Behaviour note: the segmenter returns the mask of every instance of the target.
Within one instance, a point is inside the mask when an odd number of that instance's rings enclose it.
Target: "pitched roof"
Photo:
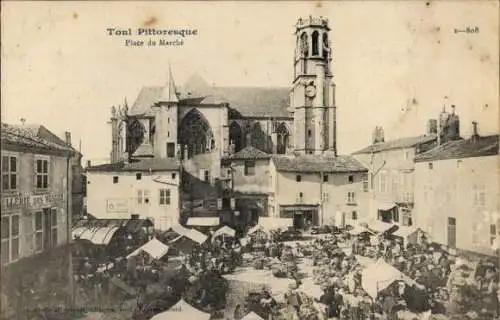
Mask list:
[[[77,152],[71,147],[67,146],[65,142],[54,134],[52,132],[42,125],[35,124],[31,125],[14,125],[3,123],[1,125],[1,138],[2,144],[10,144],[29,148],[33,148],[50,151]]]
[[[362,164],[353,157],[348,155],[338,156],[337,157],[331,156],[305,155],[294,156],[286,155],[277,155],[272,157],[278,171],[311,173],[318,172],[328,172],[332,173],[337,172],[363,172],[367,170]]]
[[[181,88],[177,88],[181,93],[179,98],[181,103],[188,104],[217,104],[228,103],[233,112],[236,116],[251,117],[290,117],[288,110],[290,89],[285,87],[224,87],[210,86],[199,74],[194,74]],[[168,88],[172,93],[171,82],[170,80],[165,87],[143,87],[130,110],[129,115],[133,116],[140,115],[152,116],[153,114],[151,107],[162,98],[164,89]]]
[[[477,140],[469,139],[450,141],[445,143],[415,157],[416,162],[441,160],[488,156],[497,155],[499,154],[499,135],[491,135],[489,136],[478,137]]]
[[[148,159],[133,159],[126,163],[122,162],[106,164],[99,165],[88,167],[87,171],[105,172],[128,171],[171,171],[180,169],[180,164],[179,160],[172,158],[150,158]]]
[[[233,159],[250,159],[248,160],[255,159],[268,159],[272,156],[252,146],[247,146],[234,154],[228,157],[228,158]]]
[[[397,149],[409,148],[414,147],[418,145],[433,141],[438,138],[434,135],[422,135],[420,136],[410,137],[406,137],[375,144],[369,146],[353,153],[352,154],[374,153],[379,152]]]
[[[164,86],[161,93],[160,100],[164,102],[178,102],[177,91],[172,73],[171,69],[169,66],[169,71],[167,83]]]

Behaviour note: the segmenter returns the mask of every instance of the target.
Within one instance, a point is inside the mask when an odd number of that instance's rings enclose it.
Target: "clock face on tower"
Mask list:
[[[316,86],[313,84],[308,84],[305,89],[305,93],[307,97],[312,98],[316,95]]]

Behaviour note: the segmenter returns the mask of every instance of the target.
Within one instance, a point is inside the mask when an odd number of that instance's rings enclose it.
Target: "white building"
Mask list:
[[[141,218],[150,218],[154,223],[155,228],[163,230],[175,223],[179,223],[179,200],[180,164],[178,160],[165,158],[161,159],[147,159],[133,160],[125,162],[87,167],[87,212],[94,217],[101,219],[124,219],[129,218],[133,215],[137,215]]]

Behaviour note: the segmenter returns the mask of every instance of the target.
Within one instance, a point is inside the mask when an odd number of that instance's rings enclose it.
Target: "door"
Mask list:
[[[175,156],[175,143],[169,143],[171,142],[167,143],[167,157],[170,158],[174,158]]]
[[[450,248],[455,248],[456,246],[456,218],[449,217],[448,219],[447,238],[447,243]]]

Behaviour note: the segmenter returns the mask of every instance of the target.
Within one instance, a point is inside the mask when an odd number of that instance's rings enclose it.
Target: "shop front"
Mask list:
[[[293,225],[295,229],[307,230],[311,226],[319,226],[319,205],[280,205],[280,218],[293,218]]]

